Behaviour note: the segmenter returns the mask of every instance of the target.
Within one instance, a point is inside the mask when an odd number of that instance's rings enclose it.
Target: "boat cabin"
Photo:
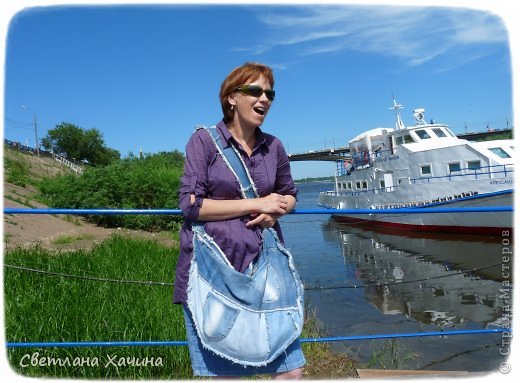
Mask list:
[[[398,113],[395,129],[389,128],[376,128],[363,133],[349,141],[351,159],[338,166],[337,176],[352,175],[352,190],[362,190],[400,185],[403,181],[409,182],[438,182],[445,178],[461,180],[464,175],[473,175],[478,178],[485,175],[493,179],[496,173],[511,172],[514,152],[511,140],[500,140],[481,142],[471,142],[457,137],[447,125],[437,123],[432,120],[428,123],[424,121],[424,109],[415,109],[414,113],[415,125],[405,127]],[[358,172],[365,169],[371,173]],[[355,187],[355,183],[360,183],[360,187]],[[348,185],[342,189],[350,190]]]

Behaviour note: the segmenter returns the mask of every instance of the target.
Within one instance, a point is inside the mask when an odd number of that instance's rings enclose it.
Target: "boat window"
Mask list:
[[[353,182],[349,181],[347,183],[347,188],[348,190],[352,190],[352,183]]]
[[[363,181],[362,184],[362,189],[368,189],[368,185],[367,181]]]
[[[380,180],[379,179],[379,184],[380,188],[385,188],[385,183],[384,179]]]
[[[342,186],[341,187],[341,183],[338,182],[337,185],[337,189],[340,190],[341,190]]]
[[[426,130],[422,129],[418,130],[415,131],[415,132],[421,140],[422,139],[427,139],[431,138],[429,134],[428,134]]]
[[[361,188],[361,181],[356,181],[356,189],[360,190]]]
[[[449,173],[458,172],[461,170],[460,162],[458,162],[448,163]]]
[[[419,165],[420,169],[420,172],[421,176],[429,176],[432,174],[431,171],[431,164],[421,164],[423,165]]]
[[[434,128],[432,129],[435,134],[439,137],[447,137],[446,133],[440,128]]]
[[[403,137],[404,139],[404,143],[413,143],[415,142],[413,138],[408,134]]]
[[[490,151],[501,158],[511,158],[511,156],[504,150],[500,147],[497,147],[493,148],[489,148]]]
[[[400,145],[409,143],[413,143],[415,142],[413,138],[408,134],[407,134],[403,136],[399,136],[395,137],[395,139],[396,145]]]
[[[480,169],[481,165],[481,164],[480,160],[477,160],[473,161],[468,161],[467,164],[467,168],[471,170],[473,170]]]

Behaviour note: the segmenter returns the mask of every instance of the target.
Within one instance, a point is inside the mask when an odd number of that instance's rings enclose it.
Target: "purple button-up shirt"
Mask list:
[[[197,220],[203,198],[218,200],[242,199],[238,182],[219,154],[211,137],[205,129],[198,129],[191,137],[186,147],[186,156],[184,172],[179,193],[179,204],[185,219],[180,234],[180,255],[177,263],[173,303],[186,303],[186,292],[189,270],[193,249],[193,234],[191,226],[193,221]],[[279,139],[256,128],[256,141],[251,157],[247,155],[241,146],[234,139],[222,120],[216,126],[224,147],[229,146],[231,141],[239,151],[261,197],[274,193],[296,196],[297,190],[292,179],[288,157]],[[244,225],[250,220],[249,216],[220,221],[206,222],[205,229],[225,254],[236,270],[244,272],[261,250],[263,229],[259,226],[249,228]],[[283,239],[278,221],[274,227],[282,243]],[[195,194],[195,203],[191,204],[190,197]]]

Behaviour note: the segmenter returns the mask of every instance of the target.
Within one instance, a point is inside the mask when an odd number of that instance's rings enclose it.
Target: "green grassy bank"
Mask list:
[[[141,281],[173,283],[175,265],[179,249],[160,245],[152,241],[114,236],[91,250],[81,250],[59,253],[38,248],[11,250],[4,255],[5,327],[7,342],[123,341],[146,341],[185,340],[185,332],[181,306],[171,304],[173,287],[168,285],[135,283]],[[187,346],[169,347],[110,347],[42,348],[8,348],[10,366],[20,374],[26,376],[51,377],[144,379],[188,379],[192,378]],[[310,378],[332,376],[339,377],[353,374],[352,362],[347,358],[331,354],[327,345],[306,344],[303,349],[309,362],[306,375]],[[316,320],[308,320],[304,337],[319,336]],[[58,275],[39,273],[9,267],[10,265],[62,274]],[[90,277],[108,279],[102,281]]]
[[[41,274],[5,267],[4,271],[6,340],[10,342],[118,341],[171,340],[185,339],[184,327],[181,306],[172,304],[172,286],[102,281]],[[188,378],[191,374],[187,347],[140,347],[92,348],[77,348],[9,349],[8,354],[11,366],[21,374],[31,376],[79,377],[87,378],[154,378],[175,379]],[[152,241],[131,239],[115,236],[89,251],[78,251],[67,253],[55,253],[36,248],[29,250],[18,249],[7,253],[4,257],[5,264],[59,273],[128,281],[150,281],[173,282],[174,267],[178,254],[178,249],[164,247]],[[47,357],[58,358],[79,364],[83,360],[84,366],[34,366],[34,360]],[[134,366],[121,360],[128,357],[149,365]],[[35,358],[32,363],[27,354]]]

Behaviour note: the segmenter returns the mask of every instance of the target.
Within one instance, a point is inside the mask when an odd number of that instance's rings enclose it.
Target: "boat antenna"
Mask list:
[[[404,129],[404,125],[401,118],[399,110],[404,108],[404,106],[400,104],[397,103],[395,97],[393,97],[393,107],[388,108],[395,111],[394,112],[396,117],[396,128],[397,130]]]

